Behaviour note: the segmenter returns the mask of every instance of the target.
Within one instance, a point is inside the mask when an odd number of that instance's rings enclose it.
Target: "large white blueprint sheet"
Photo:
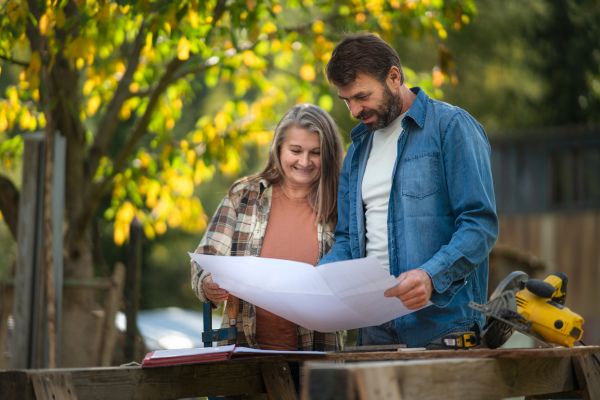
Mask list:
[[[406,308],[400,300],[394,297],[388,298],[383,295],[386,290],[400,283],[384,269],[375,257],[337,262],[314,267],[309,264],[285,260],[243,256],[218,256],[189,253],[191,258],[203,268],[211,273],[214,282],[234,295],[308,329],[326,332],[351,329],[381,324],[414,311]]]

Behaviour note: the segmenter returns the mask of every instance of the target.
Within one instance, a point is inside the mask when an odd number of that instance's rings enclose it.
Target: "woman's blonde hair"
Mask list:
[[[294,106],[286,112],[276,127],[265,166],[261,172],[242,178],[235,183],[230,190],[230,197],[235,187],[239,187],[239,183],[247,183],[256,182],[265,179],[271,184],[283,184],[284,175],[280,158],[282,145],[285,141],[288,128],[294,126],[319,134],[320,140],[321,175],[309,191],[308,198],[309,203],[317,213],[316,221],[324,226],[329,224],[333,229],[337,222],[337,196],[339,177],[344,155],[344,148],[336,124],[328,113],[316,105],[305,103]]]

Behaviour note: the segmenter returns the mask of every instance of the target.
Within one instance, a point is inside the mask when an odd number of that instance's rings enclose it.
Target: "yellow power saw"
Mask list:
[[[470,307],[484,314],[488,317],[481,336],[484,345],[489,348],[497,348],[503,345],[512,335],[516,330],[548,346],[555,344],[572,347],[575,341],[581,339],[584,319],[564,306],[566,298],[568,277],[563,273],[559,272],[547,277],[544,281],[537,279],[529,279],[528,275],[521,271],[515,271],[510,274],[502,281],[491,295],[489,301],[482,305],[470,301]]]

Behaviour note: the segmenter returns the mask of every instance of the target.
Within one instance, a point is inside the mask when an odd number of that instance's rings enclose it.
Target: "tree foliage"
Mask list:
[[[500,2],[493,0],[477,0],[478,17],[471,24],[458,32],[451,32],[445,44],[454,51],[452,55],[457,65],[458,86],[448,85],[444,87],[444,100],[464,108],[479,120],[490,135],[506,135],[510,129],[515,134],[522,134],[521,129],[600,123],[600,25],[595,22],[600,20],[600,8],[596,0],[532,0],[525,2],[518,0],[508,0]],[[427,45],[421,45],[421,52],[432,51]],[[411,43],[411,49],[417,46]]]
[[[323,75],[323,68],[341,31],[371,30],[390,40],[399,35],[416,38],[427,35],[444,40],[449,29],[458,29],[476,13],[472,1],[411,0],[403,1],[363,0],[323,1],[301,0],[189,0],[172,2],[163,0],[116,1],[72,0],[1,0],[0,5],[0,57],[4,74],[17,73],[19,81],[7,87],[0,101],[0,156],[6,169],[13,167],[22,155],[24,132],[42,129],[57,131],[67,138],[67,243],[84,238],[103,196],[111,196],[110,206],[102,211],[105,217],[114,221],[114,241],[119,244],[126,240],[130,221],[137,216],[149,238],[166,231],[168,226],[201,231],[206,220],[201,204],[193,194],[195,186],[210,178],[216,169],[233,174],[238,171],[240,156],[246,142],[268,143],[273,124],[283,110],[296,102],[314,102],[329,110],[333,104],[331,90]],[[206,93],[224,86],[228,97],[200,115],[191,130],[177,129],[183,112],[199,112],[186,108],[200,90]],[[9,195],[16,193],[18,185],[5,175],[0,175],[3,191],[0,211],[9,214]],[[408,69],[420,85],[433,86],[431,72],[418,74]],[[15,220],[5,220],[16,233]]]

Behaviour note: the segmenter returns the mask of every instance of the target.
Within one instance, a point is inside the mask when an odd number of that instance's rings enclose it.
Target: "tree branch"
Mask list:
[[[12,181],[6,175],[0,175],[0,210],[14,240],[17,240],[18,223],[19,201],[20,193]]]
[[[11,64],[20,66],[24,67],[28,67],[29,66],[29,62],[27,62],[16,60],[10,57],[5,56],[0,54],[0,59],[4,60]]]
[[[88,159],[87,174],[87,180],[91,181],[96,173],[101,157],[105,155],[118,126],[118,114],[126,100],[131,97],[129,87],[133,79],[134,74],[137,69],[141,52],[144,46],[146,31],[145,33],[146,21],[144,20],[141,24],[137,35],[134,41],[132,49],[128,57],[126,70],[120,81],[116,90],[103,116],[99,122],[94,143],[90,151]]]
[[[143,115],[136,122],[133,128],[132,133],[122,147],[113,164],[113,169],[111,175],[99,181],[92,183],[85,200],[86,207],[81,212],[77,219],[78,226],[73,228],[73,235],[82,234],[90,221],[102,197],[106,192],[110,184],[116,175],[124,170],[127,160],[134,150],[137,144],[147,132],[147,128],[151,120],[151,117],[161,96],[172,83],[174,74],[183,63],[181,59],[175,58],[169,63],[164,74],[150,96],[149,102]]]
[[[83,234],[91,221],[101,199],[107,191],[115,176],[123,171],[127,161],[135,149],[140,140],[147,134],[147,129],[156,106],[160,98],[169,86],[181,77],[176,73],[185,62],[176,57],[167,65],[165,72],[154,89],[151,91],[148,104],[144,113],[141,117],[137,119],[130,136],[122,147],[113,164],[112,173],[106,177],[97,182],[92,183],[89,191],[87,192],[85,200],[86,207],[80,211],[79,215],[73,220],[77,221],[76,226],[72,226],[70,232],[71,237],[76,237]],[[213,13],[212,27],[205,37],[207,43],[218,21],[223,15],[226,9],[226,0],[218,0]],[[95,172],[95,170],[90,170],[91,177]],[[128,96],[129,92],[127,91],[124,96]]]

